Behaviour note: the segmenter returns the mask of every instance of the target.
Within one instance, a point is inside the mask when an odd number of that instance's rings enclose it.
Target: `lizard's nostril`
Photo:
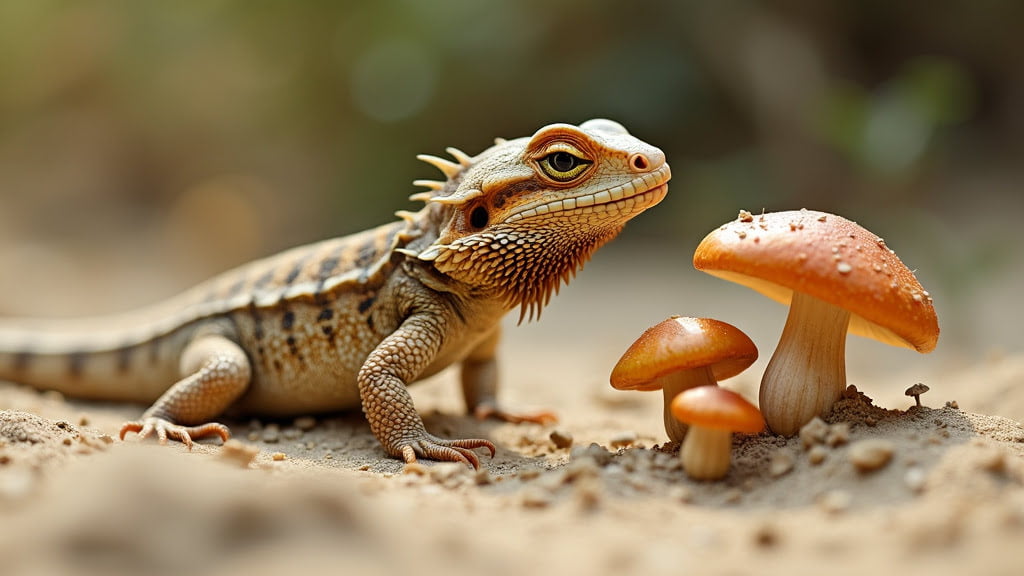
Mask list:
[[[629,159],[629,166],[635,171],[640,172],[644,172],[650,169],[651,163],[647,157],[643,154],[638,153],[633,155]]]

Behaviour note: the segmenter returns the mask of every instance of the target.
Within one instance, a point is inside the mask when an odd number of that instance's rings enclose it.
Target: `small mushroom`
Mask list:
[[[703,386],[690,389],[678,395],[671,403],[671,411],[674,417],[690,426],[680,453],[685,472],[694,480],[716,480],[725,476],[729,468],[731,458],[732,432],[751,434],[762,432],[764,424],[760,411],[740,395],[730,390],[716,386]]]
[[[916,383],[905,390],[905,395],[915,399],[917,407],[922,407],[921,403],[920,396],[930,390],[928,386],[922,383]]]
[[[933,351],[940,331],[932,300],[913,274],[885,244],[883,240],[853,222],[832,214],[803,210],[742,216],[710,233],[697,247],[693,262],[696,269],[751,288],[790,307],[788,318],[776,349],[763,375],[758,402],[771,431],[790,437],[815,416],[826,415],[846,387],[845,344],[847,330],[890,344],[911,348],[923,353]]]
[[[757,348],[747,335],[733,325],[713,319],[673,316],[645,331],[626,351],[613,369],[610,378],[611,385],[618,390],[664,391],[664,424],[670,440],[681,442],[686,434],[686,427],[670,414],[669,406],[674,397],[685,390],[699,386],[716,385],[718,381],[733,377],[749,367],[757,358]]]

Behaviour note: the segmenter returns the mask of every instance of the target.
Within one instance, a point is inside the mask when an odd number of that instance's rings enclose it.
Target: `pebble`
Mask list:
[[[808,449],[815,445],[823,443],[829,430],[828,425],[822,420],[816,416],[809,422],[802,427],[799,432],[799,437],[804,449]]]
[[[219,451],[218,456],[223,459],[239,465],[240,467],[247,468],[251,462],[255,459],[259,452],[258,448],[244,443],[235,439],[230,439],[222,445]]]
[[[547,491],[537,487],[527,487],[521,494],[521,504],[527,508],[544,508],[550,505],[553,499],[551,494]]]
[[[795,458],[791,451],[787,450],[777,450],[772,453],[769,465],[769,472],[772,477],[780,477],[790,472],[793,468],[795,464]]]
[[[851,444],[848,455],[850,461],[860,472],[871,472],[882,468],[890,462],[895,452],[895,445],[890,441],[882,439],[865,439]]]
[[[270,423],[263,429],[261,439],[267,443],[277,443],[280,439],[280,429],[278,424]]]
[[[275,461],[282,461],[286,459],[287,458],[286,454],[285,454],[281,452],[276,452],[271,455],[272,460]]]
[[[549,436],[550,439],[556,448],[563,449],[569,448],[572,446],[574,439],[571,433],[561,430],[556,429],[551,432]]]
[[[811,448],[808,452],[808,462],[812,465],[817,466],[824,462],[828,454],[828,450],[824,446],[818,445]]]
[[[609,442],[612,447],[618,448],[627,447],[635,443],[638,438],[637,432],[629,431],[622,432],[610,438]]]
[[[924,491],[926,484],[927,477],[925,471],[920,467],[914,466],[909,468],[904,475],[904,483],[909,489],[916,493],[920,493]]]
[[[849,441],[851,431],[849,422],[842,422],[830,425],[825,436],[825,443],[830,447],[834,447],[845,444]]]
[[[849,492],[842,490],[837,489],[830,490],[820,495],[817,500],[817,503],[822,510],[830,514],[838,514],[844,512],[849,508],[852,502],[852,496]]]
[[[317,422],[315,418],[311,416],[303,416],[294,419],[293,426],[297,429],[303,431],[307,431],[311,430],[316,427]]]

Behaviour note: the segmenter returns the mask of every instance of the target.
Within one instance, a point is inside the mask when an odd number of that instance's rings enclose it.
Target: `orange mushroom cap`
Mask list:
[[[758,357],[757,348],[746,334],[730,324],[713,319],[673,316],[645,331],[626,351],[613,369],[610,379],[612,387],[622,390],[639,390],[648,391],[662,389],[657,379],[672,372],[709,366],[716,380],[723,380],[735,376],[750,366]]]
[[[907,347],[926,354],[935,348],[939,334],[938,320],[931,298],[916,278],[882,239],[853,222],[836,215],[808,210],[800,210],[751,215],[743,211],[738,219],[724,225],[707,235],[694,252],[694,268],[753,289],[788,306],[794,290],[851,311],[850,332],[892,345]]]
[[[751,434],[760,433],[764,427],[764,421],[758,408],[733,391],[716,386],[701,386],[686,390],[674,398],[671,404],[671,411],[674,417],[693,426]]]

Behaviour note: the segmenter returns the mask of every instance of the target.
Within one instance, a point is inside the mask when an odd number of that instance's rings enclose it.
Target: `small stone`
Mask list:
[[[287,458],[286,454],[285,454],[281,452],[274,452],[271,456],[272,460],[277,462],[285,460]]]
[[[920,466],[913,466],[908,469],[904,475],[904,483],[909,489],[916,493],[920,493],[924,491],[927,479],[925,471]]]
[[[811,448],[808,452],[808,462],[812,465],[817,466],[824,462],[828,455],[828,451],[823,445],[818,445]]]
[[[852,496],[849,492],[842,490],[837,489],[830,490],[820,495],[817,500],[817,503],[824,512],[831,514],[838,514],[847,510],[850,506],[852,502]]]
[[[79,416],[78,421],[78,425],[81,426],[88,426],[90,421],[88,417],[88,416],[83,414]]]
[[[526,508],[544,508],[550,505],[553,499],[551,494],[547,491],[538,487],[530,487],[522,491],[521,498],[521,504]]]
[[[576,446],[571,449],[570,456],[573,460],[588,458],[599,467],[607,466],[611,462],[613,454],[603,447],[595,443],[585,446]]]
[[[790,472],[793,468],[795,464],[795,458],[792,451],[783,449],[781,450],[775,450],[772,454],[769,465],[769,472],[772,477],[780,477]]]
[[[303,433],[300,429],[293,427],[288,427],[282,430],[281,435],[285,440],[293,441],[298,439],[302,437]]]
[[[953,400],[954,401],[948,401],[945,403],[945,407],[950,409],[959,410],[959,406],[957,401]]]
[[[303,431],[307,431],[311,430],[316,427],[317,422],[315,418],[311,416],[300,416],[302,417],[295,418],[293,422],[293,426],[297,429]]]
[[[561,449],[566,449],[571,447],[574,439],[571,433],[561,430],[556,429],[551,432],[549,436],[550,439],[556,448]]]
[[[635,431],[625,431],[614,436],[609,440],[611,447],[620,448],[627,447],[635,443],[638,437]]]
[[[746,210],[740,210],[738,216],[738,220],[742,222],[752,222],[753,218],[752,214]]]
[[[753,539],[756,546],[764,548],[770,548],[779,544],[779,530],[773,525],[768,523],[764,523],[755,528],[753,535]]]
[[[813,419],[802,427],[799,432],[799,437],[805,450],[824,441],[825,437],[829,430],[828,425],[820,418],[816,416]]]
[[[221,447],[217,455],[223,459],[234,463],[246,469],[260,452],[257,447],[249,445],[235,439],[229,439]]]
[[[403,468],[403,474],[418,476],[427,476],[429,473],[429,469],[424,465],[418,462],[414,462],[410,463],[406,463]]]
[[[849,441],[850,434],[851,432],[849,423],[845,422],[840,422],[830,426],[824,440],[826,445],[830,447],[834,447],[845,444]]]
[[[895,446],[891,441],[880,439],[866,439],[851,444],[848,455],[850,462],[861,472],[871,472],[882,468],[887,465],[892,458],[895,451]]]
[[[261,437],[262,441],[268,443],[277,443],[280,439],[280,428],[278,424],[274,423],[270,423],[263,429]]]
[[[669,499],[684,503],[688,503],[692,501],[693,495],[692,490],[685,486],[674,486],[669,489]]]

